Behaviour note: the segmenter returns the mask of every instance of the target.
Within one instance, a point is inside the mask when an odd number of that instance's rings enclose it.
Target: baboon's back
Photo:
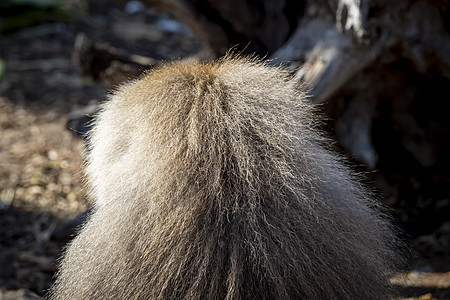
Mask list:
[[[138,80],[122,86],[103,107],[91,132],[87,157],[87,176],[96,207],[88,222],[67,249],[52,295],[54,299],[385,299],[389,294],[388,275],[395,265],[395,234],[371,197],[355,180],[340,158],[327,148],[328,143],[316,129],[314,111],[295,81],[283,69],[270,67],[261,62],[239,58],[228,58],[207,64],[174,63],[151,72]]]

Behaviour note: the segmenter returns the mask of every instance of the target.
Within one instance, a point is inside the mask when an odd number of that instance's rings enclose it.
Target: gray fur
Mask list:
[[[50,299],[387,299],[392,293],[387,278],[399,259],[395,252],[397,240],[388,220],[371,196],[358,184],[341,158],[329,150],[315,123],[316,114],[297,84],[285,70],[268,66],[256,60],[231,57],[207,64],[174,63],[151,72],[140,79],[122,86],[103,107],[91,132],[87,160],[87,177],[96,206],[88,222],[66,250],[56,282],[50,294]]]

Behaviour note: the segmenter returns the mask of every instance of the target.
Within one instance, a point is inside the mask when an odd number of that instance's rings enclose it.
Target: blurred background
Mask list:
[[[167,61],[189,59],[204,60],[222,57],[231,47],[235,53],[254,54],[269,60],[270,64],[286,66],[300,83],[310,90],[310,100],[323,110],[325,131],[336,140],[336,147],[350,158],[354,167],[377,192],[380,202],[389,208],[406,241],[411,247],[410,270],[405,270],[406,282],[393,277],[393,282],[401,286],[403,299],[450,299],[450,121],[450,0],[408,0],[400,1],[376,0],[150,0],[144,1],[104,0],[0,0],[0,299],[39,299],[51,285],[59,256],[92,201],[84,195],[82,155],[87,125],[99,104],[115,86]]]

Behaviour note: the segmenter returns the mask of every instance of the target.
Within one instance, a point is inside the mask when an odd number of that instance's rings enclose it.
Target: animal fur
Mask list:
[[[96,204],[93,214],[66,251],[54,286],[50,294],[50,299],[387,299],[391,292],[387,277],[399,258],[395,253],[397,239],[387,219],[371,196],[358,183],[339,157],[330,150],[316,126],[316,114],[297,84],[285,70],[268,66],[259,60],[230,57],[206,64],[176,62],[148,73],[140,79],[124,85],[104,104],[91,133],[87,155],[87,178]]]

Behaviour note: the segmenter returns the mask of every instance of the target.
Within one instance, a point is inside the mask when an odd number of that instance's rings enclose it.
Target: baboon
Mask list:
[[[331,150],[327,139],[319,130],[317,112],[296,80],[282,67],[272,67],[257,58],[230,56],[207,63],[173,62],[147,73],[139,79],[121,86],[102,107],[90,133],[86,154],[86,171],[90,195],[96,200],[93,212],[79,234],[66,249],[56,281],[49,294],[49,299],[387,299],[392,291],[387,278],[400,258],[396,251],[398,238],[383,210],[349,170],[344,159]]]

